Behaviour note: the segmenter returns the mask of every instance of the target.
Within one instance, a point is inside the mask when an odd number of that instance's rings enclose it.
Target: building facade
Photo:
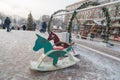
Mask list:
[[[78,13],[77,16],[79,19],[94,19],[99,18],[97,19],[104,18],[104,15],[101,9],[99,8],[95,8],[97,9],[92,9],[84,11]],[[107,6],[107,7],[109,10],[110,16],[113,17],[120,17],[120,4],[116,4],[118,5]],[[88,0],[85,0],[81,1],[77,3],[76,3],[66,6],[66,10],[73,10],[77,8],[83,4],[83,3],[87,1]],[[103,4],[113,1],[118,1],[116,0],[95,0],[93,1],[97,1],[101,4]],[[70,15],[66,15],[66,21],[68,19]],[[92,1],[94,0],[90,0]]]

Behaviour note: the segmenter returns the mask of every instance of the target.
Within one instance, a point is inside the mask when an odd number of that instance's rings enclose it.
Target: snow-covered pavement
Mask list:
[[[99,42],[97,41],[92,41],[88,40],[80,39],[73,38],[73,41],[82,45],[84,45],[91,48],[105,53],[116,57],[119,58],[120,58],[120,45],[116,45],[118,44],[114,45],[114,47],[107,47],[106,44],[100,41]],[[113,42],[113,44],[114,44],[114,43]]]
[[[38,31],[32,32],[34,31],[12,31],[9,33],[5,31],[7,30],[0,30],[0,80],[119,80],[120,78],[120,62],[105,56],[100,54],[96,54],[96,52],[94,52],[83,47],[80,46],[86,44],[83,39],[82,45],[81,42],[82,41],[76,40],[76,43],[74,47],[75,52],[80,54],[81,55],[77,57],[81,59],[81,61],[80,62],[73,66],[68,68],[56,71],[50,72],[39,72],[33,71],[29,69],[30,65],[29,61],[30,62],[32,60],[37,60],[41,53],[35,53],[32,49],[34,45],[36,38],[35,34],[37,33],[46,38],[48,37],[48,34],[46,33],[41,33]],[[86,42],[93,44],[93,42],[91,41],[86,40]],[[96,47],[97,46],[101,49],[102,48],[98,45],[94,46]],[[110,49],[108,50],[112,50],[110,52],[114,51],[115,50]],[[96,45],[94,43],[94,45],[90,45],[92,46]],[[59,35],[60,36],[61,36],[60,32]],[[117,52],[119,53],[119,51],[115,51]],[[77,41],[79,41],[78,43]]]

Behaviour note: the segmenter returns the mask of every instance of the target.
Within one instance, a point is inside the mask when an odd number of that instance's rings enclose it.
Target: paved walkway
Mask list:
[[[111,55],[115,56],[116,57],[120,58],[120,45],[117,45],[120,43],[116,44],[115,45],[114,47],[106,47],[106,44],[104,43],[100,40],[96,39],[92,41],[91,42],[88,38],[87,40],[85,39],[80,39],[74,38],[73,41],[77,43],[81,44],[94,49],[108,54]]]
[[[35,34],[37,33],[45,37],[47,37],[47,34],[40,33],[36,31],[37,32],[27,31],[16,31],[6,32],[6,30],[0,30],[0,80],[101,80],[106,80],[111,78],[110,75],[115,73],[110,72],[112,71],[107,72],[106,70],[108,69],[99,68],[101,67],[92,63],[92,62],[81,56],[79,57],[77,57],[81,59],[81,61],[80,62],[73,66],[68,68],[56,71],[50,72],[41,72],[30,70],[30,61],[33,60],[37,60],[41,53],[36,53],[32,50],[34,43],[36,39],[36,38]],[[81,51],[77,51],[81,53],[83,52]],[[112,74],[109,75],[109,73],[110,73]]]

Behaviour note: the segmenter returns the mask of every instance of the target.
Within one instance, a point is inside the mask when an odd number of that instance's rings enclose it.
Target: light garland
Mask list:
[[[106,33],[106,38],[105,36],[104,42],[108,43],[110,34],[110,29],[111,19],[107,8],[105,7],[103,7],[102,10],[104,14],[105,18],[106,16],[107,26],[106,24],[107,28]]]

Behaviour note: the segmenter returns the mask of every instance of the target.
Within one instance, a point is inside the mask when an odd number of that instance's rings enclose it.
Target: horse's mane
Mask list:
[[[58,41],[60,41],[59,36],[58,38],[57,34],[55,34],[55,33],[51,31],[52,34],[55,35],[55,36]]]

